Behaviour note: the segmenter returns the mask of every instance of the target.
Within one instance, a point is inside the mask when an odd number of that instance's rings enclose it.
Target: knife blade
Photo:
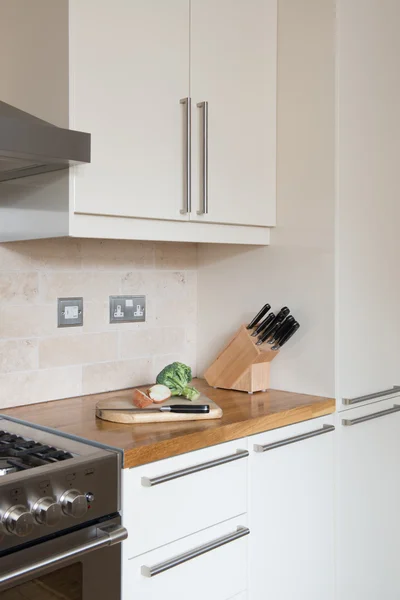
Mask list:
[[[271,305],[267,303],[262,308],[259,312],[247,326],[247,329],[251,329],[258,325],[262,318],[267,314],[271,307]]]
[[[283,307],[280,311],[267,327],[264,330],[257,341],[256,345],[260,345],[264,343],[270,336],[272,331],[276,331],[276,324],[280,324],[286,317],[290,313],[290,309],[287,307]]]
[[[296,332],[300,327],[300,325],[296,320],[292,325],[292,326],[279,340],[272,348],[272,350],[279,350]]]
[[[252,337],[256,337],[258,335],[274,320],[276,316],[274,313],[270,313],[256,328],[252,333],[251,335]]]
[[[278,342],[279,338],[286,334],[286,333],[290,328],[294,322],[295,320],[294,316],[290,315],[283,321],[279,324],[279,326],[273,334],[274,335],[270,335],[269,339],[267,340],[269,344],[273,344],[274,342]]]
[[[105,408],[100,408],[97,410],[103,411],[126,412],[148,413],[157,412],[189,413],[191,414],[208,413],[210,412],[210,405],[182,405],[176,404],[174,405],[170,405],[152,408],[140,409],[142,408],[113,408],[109,407]]]

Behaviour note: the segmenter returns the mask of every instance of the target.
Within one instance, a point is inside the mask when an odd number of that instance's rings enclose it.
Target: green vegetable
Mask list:
[[[193,387],[188,385],[192,379],[192,375],[191,368],[184,364],[179,362],[174,362],[174,363],[167,365],[158,375],[156,379],[157,384],[161,384],[167,386],[171,391],[172,396],[182,396],[192,401],[197,399],[200,395],[199,391]]]

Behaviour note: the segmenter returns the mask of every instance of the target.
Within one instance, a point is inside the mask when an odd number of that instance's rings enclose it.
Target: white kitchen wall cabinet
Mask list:
[[[398,563],[400,552],[400,523],[399,519],[400,477],[398,466],[398,458],[400,454],[400,397],[394,398],[345,411],[336,415],[337,447],[336,467],[337,471],[337,600],[397,600],[400,596],[400,583]]]
[[[266,226],[275,226],[276,200],[276,88],[273,83],[276,79],[276,45],[277,2],[267,0],[191,0],[191,95],[193,103],[193,151],[192,208],[191,219],[219,223]]]
[[[249,437],[250,473],[249,527],[251,531],[249,565],[249,600],[264,600],[268,598],[275,600],[334,600],[334,436],[333,417],[325,417]]]
[[[3,26],[22,32],[21,20],[39,9],[41,18],[34,21],[39,39],[47,40],[49,30],[61,32],[48,40],[48,52],[58,43],[57,54],[63,55],[60,89],[69,89],[69,106],[60,108],[60,123],[92,134],[92,163],[48,176],[15,181],[0,187],[0,240],[63,236],[258,244],[269,244],[269,227],[275,225],[276,201],[276,100],[277,0],[149,0],[116,0],[111,3],[104,0],[60,0],[68,8],[55,20],[45,0],[38,7],[28,0],[21,0],[23,9]],[[23,98],[8,91],[20,89],[14,78],[26,79],[30,73],[23,69],[16,69],[11,86],[7,80],[7,70],[0,84],[0,98],[28,111],[32,94],[32,113],[38,104],[37,87],[42,88],[43,106],[51,105],[51,81],[46,70],[29,79],[32,91],[25,81]],[[13,60],[22,61],[24,54],[12,54],[8,36],[1,36],[3,53]],[[205,108],[196,105],[207,102],[208,119],[203,119]]]

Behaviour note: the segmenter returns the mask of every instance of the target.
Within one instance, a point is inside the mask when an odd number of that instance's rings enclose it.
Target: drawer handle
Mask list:
[[[246,450],[237,450],[235,454],[230,455],[210,461],[193,466],[173,472],[153,478],[142,477],[141,482],[143,487],[150,487],[188,475],[238,460],[249,456],[249,452]]]
[[[243,537],[249,535],[250,531],[247,527],[238,526],[236,531],[193,549],[193,550],[186,552],[168,560],[150,567],[146,566],[141,566],[141,574],[146,577],[152,577],[202,555],[229,543],[230,543]]]
[[[342,426],[351,426],[371,420],[392,414],[400,411],[400,405],[393,405],[393,408],[388,409],[353,419],[342,419]]]
[[[324,426],[320,429],[284,439],[279,441],[264,445],[254,445],[253,450],[260,453],[264,452],[301,441],[318,436],[328,433],[333,432],[336,428],[332,425],[322,425]]]
[[[351,405],[359,403],[370,400],[382,398],[389,395],[400,392],[400,386],[393,386],[393,388],[370,394],[353,398],[343,398],[342,403],[345,405]]]

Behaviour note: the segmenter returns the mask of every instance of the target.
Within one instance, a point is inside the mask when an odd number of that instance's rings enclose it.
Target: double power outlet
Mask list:
[[[123,323],[142,322],[146,320],[146,296],[119,295],[109,297],[110,323]],[[73,298],[58,298],[58,327],[74,327],[83,325],[83,297],[77,297]]]

